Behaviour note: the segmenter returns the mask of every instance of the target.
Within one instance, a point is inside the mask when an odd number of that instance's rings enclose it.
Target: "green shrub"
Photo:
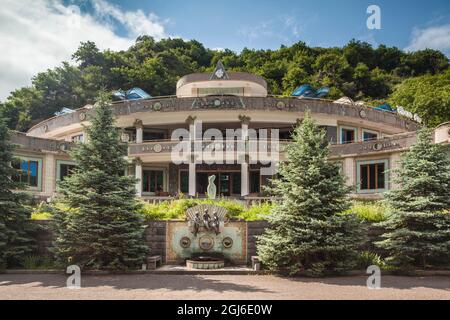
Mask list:
[[[70,208],[66,205],[63,204],[59,202],[45,203],[47,202],[42,202],[35,207],[32,208],[31,220],[48,220],[52,218],[53,213],[57,210],[64,212],[67,212],[75,210]]]
[[[266,202],[258,205],[254,205],[250,207],[239,215],[238,218],[248,221],[265,220],[268,215],[270,214],[272,209],[274,205],[270,203]]]
[[[45,255],[29,255],[24,258],[21,264],[26,269],[51,269],[55,267],[55,261],[51,256]]]
[[[386,266],[385,262],[378,254],[371,252],[367,251],[364,251],[359,254],[357,261],[357,268],[360,269],[368,269],[366,268],[372,265],[376,265],[381,268],[383,268]]]
[[[388,210],[386,205],[380,201],[353,201],[351,208],[344,212],[344,214],[355,214],[361,219],[368,222],[379,222],[387,220],[387,214]]]
[[[141,207],[138,212],[144,216],[147,221],[158,220],[185,219],[186,210],[197,205],[208,204],[220,206],[227,209],[229,217],[232,218],[243,219],[249,221],[258,220],[262,219],[269,214],[272,207],[272,205],[267,203],[251,206],[250,208],[246,209],[244,205],[236,201],[222,198],[216,200],[206,199],[192,199],[180,198],[175,200],[165,201],[157,204],[145,203],[143,202]]]

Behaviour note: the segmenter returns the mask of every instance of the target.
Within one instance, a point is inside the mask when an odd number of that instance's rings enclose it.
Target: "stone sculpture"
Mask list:
[[[208,181],[209,181],[207,188],[207,194],[209,199],[215,199],[216,197],[216,193],[217,191],[216,186],[214,183],[216,176],[214,175],[212,175],[208,177]]]

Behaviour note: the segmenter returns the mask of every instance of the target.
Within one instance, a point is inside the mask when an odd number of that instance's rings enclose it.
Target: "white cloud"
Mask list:
[[[133,11],[124,11],[102,0],[91,0],[95,11],[91,14],[82,14],[77,6],[72,5],[66,6],[59,0],[2,0],[0,15],[0,82],[0,100],[4,100],[12,90],[30,84],[31,77],[37,73],[56,66],[63,61],[67,61],[76,50],[80,42],[90,40],[95,42],[100,49],[124,50],[134,43],[136,36],[146,34],[159,39],[166,36],[163,23],[157,16],[151,13],[146,15],[141,10]],[[127,31],[127,36],[120,36],[115,33],[113,23],[105,23],[105,19],[113,19]]]
[[[450,50],[450,24],[439,26],[433,26],[422,29],[415,28],[412,33],[412,38],[410,44],[404,50],[411,51],[421,50],[427,48],[440,50],[445,51]]]

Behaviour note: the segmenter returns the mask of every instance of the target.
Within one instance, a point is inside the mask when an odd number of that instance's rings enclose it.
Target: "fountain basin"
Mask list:
[[[190,259],[186,260],[186,264],[187,268],[192,269],[219,269],[224,268],[225,264],[224,260],[216,258],[210,257],[198,257],[194,259]]]

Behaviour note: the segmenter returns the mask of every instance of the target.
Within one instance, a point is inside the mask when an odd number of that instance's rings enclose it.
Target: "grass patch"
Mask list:
[[[385,221],[388,216],[388,208],[385,204],[380,201],[352,201],[351,207],[346,211],[342,214],[354,214],[364,221],[371,222],[378,222]]]

